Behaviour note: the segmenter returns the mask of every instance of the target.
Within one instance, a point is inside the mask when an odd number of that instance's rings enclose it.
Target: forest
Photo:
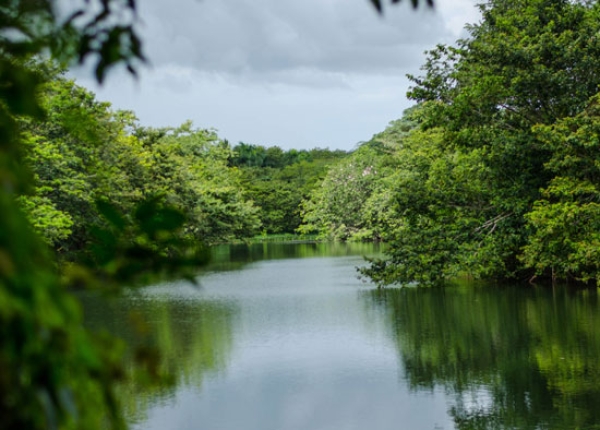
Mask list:
[[[109,104],[97,101],[94,94],[64,77],[58,70],[40,90],[40,102],[47,115],[43,121],[18,118],[24,149],[24,163],[33,174],[32,192],[19,196],[19,204],[37,233],[52,248],[60,262],[79,262],[91,258],[90,245],[104,239],[101,232],[112,227],[125,231],[127,227],[134,228],[137,205],[150,200],[170,207],[182,217],[174,238],[183,243],[202,243],[207,245],[251,238],[260,234],[294,234],[301,222],[301,202],[324,176],[329,165],[347,155],[345,151],[322,149],[284,151],[280,148],[240,143],[232,146],[211,130],[196,128],[188,121],[175,128],[151,128],[140,125],[133,112],[113,111]]]
[[[380,285],[442,285],[450,279],[465,277],[547,284],[558,282],[600,284],[600,40],[600,6],[597,2],[557,0],[492,0],[481,5],[482,21],[467,27],[468,36],[452,45],[438,45],[429,51],[419,76],[410,76],[412,86],[408,95],[415,105],[381,132],[347,152],[327,149],[297,150],[239,142],[232,145],[215,131],[184,122],[178,127],[154,128],[141,125],[133,112],[115,110],[64,75],[67,65],[90,56],[97,58],[95,73],[100,82],[114,64],[125,64],[133,73],[142,59],[139,41],[131,26],[112,24],[109,5],[84,24],[75,25],[81,14],[59,23],[48,1],[0,8],[1,29],[18,28],[25,38],[2,36],[0,62],[0,317],[0,411],[8,428],[124,428],[112,384],[128,376],[119,363],[119,342],[94,335],[81,327],[81,311],[73,290],[84,288],[118,290],[123,285],[142,285],[160,277],[192,277],[207,258],[208,245],[273,236],[350,241],[383,241],[386,245],[385,257],[371,260],[360,274]],[[149,352],[136,357],[146,370],[149,385],[161,379],[154,356]],[[134,10],[134,1],[122,7]]]

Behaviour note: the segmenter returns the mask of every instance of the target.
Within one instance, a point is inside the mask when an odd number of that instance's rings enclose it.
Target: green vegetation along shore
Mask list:
[[[600,52],[600,6],[597,2],[557,0],[491,0],[481,5],[481,21],[467,27],[467,36],[452,46],[440,45],[430,50],[420,76],[413,76],[409,96],[416,104],[386,129],[350,152],[321,149],[301,151],[241,143],[232,146],[213,131],[195,128],[189,122],[173,128],[149,128],[139,124],[132,112],[115,111],[60,73],[68,64],[93,58],[96,78],[101,82],[110,68],[120,63],[133,72],[144,58],[132,24],[112,22],[114,1],[106,0],[97,9],[58,19],[50,2],[13,2],[0,8],[0,256],[0,415],[6,428],[125,428],[113,386],[127,376],[120,362],[119,343],[83,330],[81,310],[72,288],[93,286],[106,289],[149,282],[149,274],[193,277],[197,267],[205,261],[204,245],[269,234],[314,234],[326,239],[386,241],[385,258],[375,259],[361,273],[379,284],[440,284],[457,275],[532,283],[557,280],[600,284]],[[142,352],[137,358],[150,376],[157,376],[155,356]],[[123,17],[135,16],[135,0],[121,4]]]

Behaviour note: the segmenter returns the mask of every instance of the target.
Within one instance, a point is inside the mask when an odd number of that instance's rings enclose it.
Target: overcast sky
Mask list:
[[[112,73],[102,88],[95,86],[88,72],[74,71],[79,83],[93,90],[100,100],[110,101],[115,108],[133,110],[144,126],[176,126],[189,119],[199,128],[215,128],[219,135],[234,144],[240,141],[268,146],[277,145],[285,149],[324,147],[349,150],[385,128],[389,121],[399,118],[403,110],[412,104],[405,97],[408,86],[407,73],[418,74],[425,57],[423,52],[439,43],[452,43],[464,34],[463,25],[479,21],[475,0],[437,0],[434,11],[423,7],[415,12],[407,0],[396,6],[388,5],[382,18],[366,0],[138,0],[142,41],[150,65],[142,68],[138,81],[122,73]]]

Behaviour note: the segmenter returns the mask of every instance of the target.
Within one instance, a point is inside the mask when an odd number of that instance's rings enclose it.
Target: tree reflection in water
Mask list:
[[[165,294],[152,294],[150,290],[143,290],[114,300],[91,296],[83,298],[86,322],[90,327],[105,331],[122,339],[126,345],[125,364],[128,374],[119,390],[129,421],[133,423],[145,420],[147,411],[154,405],[172,400],[177,390],[183,386],[199,388],[206,376],[225,370],[233,345],[233,321],[237,312],[236,306],[228,302],[194,300],[193,295],[187,297]],[[148,373],[159,377],[150,383],[147,379]]]
[[[449,411],[458,429],[600,429],[600,316],[597,289],[575,290],[564,288],[549,289],[537,288],[457,285],[444,288],[427,288],[381,289],[364,293],[369,306],[384,307],[389,333],[395,342],[408,386],[413,390],[431,390],[435,387],[442,387],[455,399]]]

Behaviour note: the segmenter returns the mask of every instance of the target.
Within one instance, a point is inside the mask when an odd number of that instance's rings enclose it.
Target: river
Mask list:
[[[600,315],[597,289],[579,290],[525,286],[497,286],[460,283],[444,288],[378,289],[357,277],[356,267],[365,264],[362,256],[378,254],[375,245],[315,244],[259,244],[215,247],[213,263],[200,274],[197,287],[183,281],[140,289],[108,302],[91,298],[84,301],[88,325],[109,330],[151,358],[153,349],[161,351],[162,361],[156,370],[170,382],[167,386],[148,388],[132,382],[120,390],[133,429],[148,430],[224,429],[231,430],[355,430],[524,429],[600,429]],[[134,368],[133,352],[128,359],[129,366]]]

